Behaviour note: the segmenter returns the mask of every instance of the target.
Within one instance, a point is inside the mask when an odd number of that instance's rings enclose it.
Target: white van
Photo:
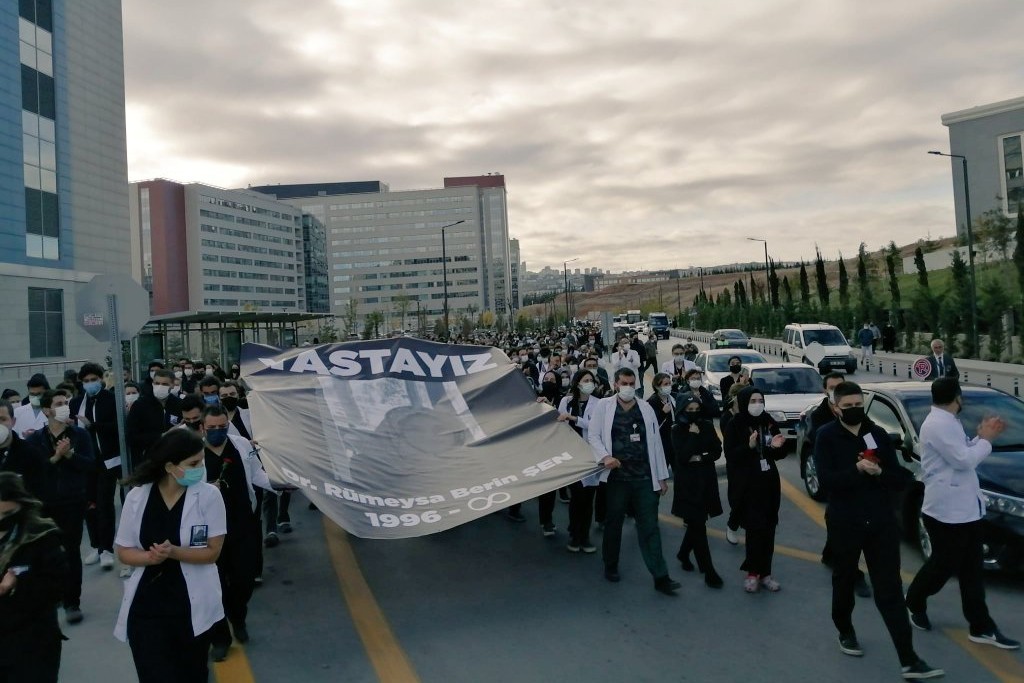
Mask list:
[[[857,360],[849,344],[843,334],[836,326],[826,323],[811,323],[809,324],[790,324],[785,327],[782,343],[783,362],[799,362],[816,367],[822,374],[832,371],[841,371],[851,375],[857,370]],[[821,350],[812,355],[824,356],[815,362],[807,356],[807,347],[812,344],[820,345]]]

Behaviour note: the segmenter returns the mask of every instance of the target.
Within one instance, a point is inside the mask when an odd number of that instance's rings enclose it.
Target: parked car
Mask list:
[[[992,388],[963,385],[963,408],[960,418],[968,434],[973,436],[981,419],[986,415],[999,414],[1007,423],[1007,429],[993,442],[993,452],[976,469],[986,500],[987,513],[983,520],[985,563],[988,568],[1018,569],[1024,559],[1024,402],[1004,392]],[[889,434],[901,458],[901,464],[915,474],[915,484],[899,503],[901,518],[908,539],[916,541],[925,557],[930,556],[931,544],[920,513],[924,490],[921,480],[919,430],[931,407],[930,383],[913,382],[864,383],[866,414]],[[797,447],[801,457],[801,471],[808,493],[819,500],[823,497],[806,439],[807,419],[802,422]]]
[[[704,385],[722,406],[725,397],[721,396],[720,385],[721,381],[729,372],[729,359],[735,356],[739,357],[742,363],[767,363],[768,361],[763,355],[755,351],[743,350],[739,351],[728,349],[711,349],[698,353],[694,361],[702,371]]]
[[[851,374],[857,371],[857,360],[849,344],[843,334],[836,326],[826,323],[816,323],[812,324],[790,324],[785,327],[782,342],[782,360],[803,363],[815,367],[823,374],[835,370]],[[807,347],[813,344],[820,345],[821,358],[816,362],[807,357]]]
[[[761,362],[763,363],[745,363],[743,366],[750,376],[752,385],[759,389],[765,396],[765,410],[778,424],[783,435],[794,444],[797,437],[797,426],[800,420],[801,414],[809,403],[822,396],[820,375],[812,368],[798,363]]]
[[[749,337],[741,330],[737,329],[718,329],[713,332],[709,345],[711,349],[729,348],[738,349],[748,349],[752,347]]]

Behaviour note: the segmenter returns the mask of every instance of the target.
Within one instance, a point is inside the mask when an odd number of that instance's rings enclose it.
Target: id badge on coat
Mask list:
[[[761,460],[760,458],[760,467],[762,472],[768,472],[770,469],[769,463],[766,459],[762,458]]]
[[[208,525],[204,524],[200,525],[194,525],[191,527],[189,547],[192,548],[206,548],[208,543]]]

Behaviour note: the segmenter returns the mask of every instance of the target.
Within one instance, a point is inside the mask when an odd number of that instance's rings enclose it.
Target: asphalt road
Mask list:
[[[657,594],[639,556],[632,524],[625,524],[621,562],[622,582],[614,585],[603,580],[600,555],[569,554],[564,548],[568,506],[559,504],[554,512],[558,535],[548,540],[540,534],[535,503],[525,504],[526,524],[513,524],[498,513],[440,534],[409,540],[369,541],[345,536],[297,497],[292,506],[296,531],[266,553],[265,582],[252,599],[249,629],[252,639],[244,648],[234,645],[230,659],[214,671],[218,683],[241,681],[322,683],[338,681],[426,682],[451,683],[562,681],[782,681],[815,683],[900,680],[898,661],[872,601],[859,599],[854,621],[867,656],[855,659],[839,653],[829,614],[830,574],[817,560],[824,538],[820,505],[803,496],[795,457],[780,463],[785,486],[774,573],[783,586],[779,593],[748,595],[742,591],[742,547],[725,543],[723,517],[712,520],[712,555],[727,584],[719,591],[706,588],[699,575],[684,573],[673,559],[684,530],[668,513],[670,496],[662,501],[662,537],[672,576],[684,584],[676,598]],[[83,597],[84,623],[67,628],[61,680],[76,683],[135,681],[129,649],[111,636],[122,588],[117,574],[87,566]],[[946,680],[976,683],[1024,681],[1024,657],[969,643],[954,581],[928,606],[935,632],[914,632],[916,650],[929,662],[946,669]],[[996,621],[1010,637],[1024,638],[1024,608],[1019,579],[995,574],[988,579],[988,603]],[[903,567],[909,579],[921,564],[917,552],[908,546],[903,550]]]

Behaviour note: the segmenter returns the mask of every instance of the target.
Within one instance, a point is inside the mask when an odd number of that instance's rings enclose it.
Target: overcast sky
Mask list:
[[[647,0],[641,3],[603,0],[301,0],[128,0],[123,2],[130,180],[160,177],[225,186],[320,181],[383,180],[394,190],[439,187],[444,176],[504,172],[508,188],[510,235],[519,239],[530,270],[578,256],[577,266],[617,270],[714,264],[763,259],[763,248],[745,237],[765,238],[775,259],[813,258],[816,241],[828,258],[853,254],[862,240],[871,248],[954,234],[949,160],[924,154],[928,149],[949,149],[940,114],[1021,96],[1023,4],[1018,0],[689,0]]]

